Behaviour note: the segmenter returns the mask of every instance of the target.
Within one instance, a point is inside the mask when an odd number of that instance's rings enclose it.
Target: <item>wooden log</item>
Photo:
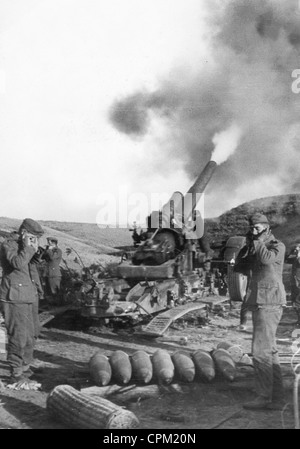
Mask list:
[[[54,388],[49,395],[47,399],[47,409],[53,418],[63,422],[72,428],[81,429],[133,429],[139,427],[139,421],[133,413],[103,398],[94,398],[88,395],[78,391],[68,385],[61,385]]]
[[[117,385],[113,385],[104,387],[93,387],[81,389],[81,391],[85,393],[94,397],[103,397],[117,403],[121,404],[125,404],[129,402],[133,402],[155,398],[157,398],[164,394],[161,390],[158,385],[154,384],[149,385],[140,386],[134,385],[128,385],[124,387],[121,387]]]
[[[125,404],[128,402],[151,399],[160,397],[164,395],[187,394],[191,391],[187,386],[183,386],[175,383],[170,385],[161,385],[153,384],[141,386],[135,385],[131,385],[121,386],[113,384],[105,387],[95,387],[97,386],[81,388],[81,392],[92,396],[96,398],[101,397],[108,399],[116,403]]]

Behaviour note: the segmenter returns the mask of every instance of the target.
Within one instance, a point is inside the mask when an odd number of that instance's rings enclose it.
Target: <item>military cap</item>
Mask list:
[[[26,218],[22,223],[19,229],[19,232],[24,229],[28,232],[32,234],[37,236],[41,236],[44,234],[44,230],[42,229],[41,225],[32,219],[28,218]]]
[[[257,213],[253,215],[249,218],[249,221],[250,225],[263,224],[269,224],[269,222],[266,216],[260,213]]]

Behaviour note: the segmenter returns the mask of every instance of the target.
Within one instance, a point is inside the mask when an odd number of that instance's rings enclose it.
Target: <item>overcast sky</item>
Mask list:
[[[104,195],[113,195],[117,199],[120,191],[129,195],[161,193],[168,195],[177,190],[185,193],[195,179],[192,172],[197,173],[208,161],[210,149],[206,150],[204,164],[193,168],[191,156],[185,160],[184,149],[178,140],[177,157],[170,157],[176,129],[172,130],[172,141],[168,136],[171,121],[163,120],[154,113],[147,133],[143,136],[129,136],[117,129],[109,119],[109,111],[114,103],[138,92],[158,92],[161,86],[176,79],[174,93],[181,98],[180,77],[185,78],[185,89],[193,105],[200,108],[186,79],[202,70],[206,84],[214,62],[207,45],[208,28],[203,0],[0,0],[0,146],[1,150],[0,175],[0,216],[83,222],[96,222]],[[255,183],[238,178],[232,195],[222,199],[222,182],[231,192],[230,181],[235,174],[234,161],[227,172],[225,165],[220,172],[219,192],[205,206],[206,216],[215,216],[240,203],[261,196],[283,193],[290,190],[290,185],[281,188],[277,178],[273,183],[261,171],[264,161],[255,166],[256,157],[251,161],[253,174],[261,177]],[[268,76],[256,69],[255,77],[261,73],[260,88],[245,65],[240,79],[248,78],[253,91],[258,86],[255,97],[251,93],[237,92],[240,97],[236,115],[244,114],[245,98],[263,98],[261,92]],[[260,33],[260,43],[254,40],[252,53],[259,44],[265,46],[259,57],[263,63],[269,51],[267,45],[281,42],[271,25],[270,32],[260,28],[249,28],[250,37]],[[232,53],[228,53],[222,64],[222,72],[215,71],[209,94],[220,99],[222,108],[222,79],[230,65]],[[185,137],[193,146],[201,132],[201,124],[197,118],[186,128]],[[208,134],[221,129],[216,122],[218,110],[213,112],[214,128],[210,125],[209,109],[203,116]],[[246,144],[244,153],[238,153],[240,160],[239,165],[248,168]],[[285,90],[290,91],[290,71],[293,65],[286,72]],[[235,64],[237,68],[247,59],[237,53]],[[259,105],[249,110],[249,117],[256,117]],[[279,49],[274,57],[275,61],[286,52]],[[292,43],[297,49],[298,38],[294,31]],[[200,99],[203,93],[201,84],[195,91]],[[231,84],[235,73],[232,67],[227,88]],[[237,26],[242,22],[237,15]],[[233,15],[228,12],[227,22]],[[222,60],[222,47],[218,56]]]
[[[139,88],[154,88],[159,79],[176,65],[189,64],[192,55],[201,54],[201,36],[199,0],[42,0],[1,0],[0,7],[0,129],[1,163],[0,189],[1,193],[0,215],[18,218],[30,216],[41,219],[94,222],[98,212],[99,195],[104,192],[117,194],[120,187],[131,192],[169,192],[188,187],[189,182],[180,166],[174,166],[174,174],[169,172],[167,178],[151,169],[152,160],[159,159],[160,147],[157,143],[160,137],[159,125],[150,138],[137,141],[120,134],[108,120],[108,110],[113,101]]]

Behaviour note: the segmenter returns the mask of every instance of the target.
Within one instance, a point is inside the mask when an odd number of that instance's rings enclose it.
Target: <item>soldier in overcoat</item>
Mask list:
[[[284,393],[282,375],[276,343],[276,332],[283,313],[283,307],[286,303],[286,294],[282,278],[285,255],[285,246],[282,242],[275,238],[270,229],[269,221],[265,215],[258,213],[250,217],[249,221],[250,227],[246,246],[241,250],[245,265],[248,269],[249,277],[245,301],[247,309],[252,311],[253,329],[252,351],[257,393],[257,398],[243,406],[247,409],[281,409],[284,403]]]
[[[39,250],[39,239],[44,232],[40,224],[30,218],[26,218],[20,226],[18,233],[14,233],[9,237],[3,243],[0,249],[0,262],[2,267],[3,273],[0,291],[0,299],[3,306],[4,319],[8,337],[7,358],[10,366],[11,374],[11,382],[19,382],[33,374],[30,366],[33,361],[33,356],[35,341],[39,332],[38,309],[38,300],[41,287],[34,260]]]

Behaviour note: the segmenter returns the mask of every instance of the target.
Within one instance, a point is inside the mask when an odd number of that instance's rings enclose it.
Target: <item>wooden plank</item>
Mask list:
[[[163,334],[174,321],[179,318],[192,311],[198,310],[205,309],[207,305],[201,302],[196,301],[194,302],[175,307],[166,311],[162,313],[158,316],[153,319],[145,328],[142,333],[149,336],[162,336]]]
[[[47,312],[44,312],[39,314],[39,320],[40,326],[43,326],[49,322],[56,317],[54,316],[56,315],[51,314]]]

